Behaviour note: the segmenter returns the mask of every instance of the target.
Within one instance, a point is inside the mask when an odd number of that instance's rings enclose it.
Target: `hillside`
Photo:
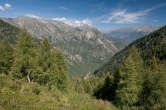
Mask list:
[[[123,63],[123,61],[128,54],[132,46],[136,46],[136,47],[138,50],[145,63],[147,63],[148,64],[150,59],[153,57],[155,57],[159,59],[160,61],[165,60],[165,56],[166,44],[165,39],[166,41],[166,27],[164,27],[144,37],[137,40],[132,43],[127,47],[113,56],[110,61],[103,66],[104,67],[99,70],[101,72],[106,72],[110,71],[108,72],[114,71],[111,68],[117,64]]]
[[[111,58],[112,59],[101,68],[94,73],[98,75],[102,76],[106,74],[107,72],[107,75],[105,79],[105,82],[102,87],[97,90],[94,94],[97,97],[103,99],[112,101],[115,105],[119,106],[119,108],[127,110],[165,110],[166,108],[166,103],[165,105],[166,98],[165,94],[166,94],[166,58],[166,25],[158,30],[133,42],[127,47],[121,51]]]
[[[112,41],[105,38],[104,38],[103,34],[96,29],[87,26],[77,27],[75,28],[65,24],[52,20],[41,19],[37,19],[26,17],[17,17],[19,18],[11,19],[3,18],[3,20],[11,24],[21,28],[23,27],[26,28],[29,33],[34,37],[40,39],[42,39],[44,36],[48,38],[52,45],[62,50],[66,57],[69,65],[69,70],[70,75],[74,75],[78,76],[88,74],[86,73],[92,72],[106,62],[112,56],[118,51],[117,47],[114,45]]]
[[[19,31],[19,29],[18,28],[7,23],[1,20],[0,21],[0,40],[5,39],[3,38],[7,38],[10,42],[15,43],[16,39],[17,39],[17,35]]]
[[[119,51],[123,49],[128,46],[129,42],[128,42],[122,38],[114,37],[110,37],[106,35],[104,35],[105,37],[112,41],[115,46],[119,49]]]
[[[0,110],[59,110],[93,110],[91,109],[100,110],[117,110],[113,105],[106,101],[96,99],[83,91],[82,86],[77,86],[78,83],[73,81],[69,78],[68,71],[65,58],[60,50],[55,48],[51,48],[51,44],[49,42],[47,38],[43,38],[40,43],[36,42],[26,30],[21,29],[18,35],[15,45],[9,43],[7,39],[0,40],[0,99]]]

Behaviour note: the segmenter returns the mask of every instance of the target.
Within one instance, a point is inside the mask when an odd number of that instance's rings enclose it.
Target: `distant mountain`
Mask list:
[[[28,30],[28,31],[32,36],[36,38],[41,39],[44,37],[47,37],[53,46],[56,46],[56,48],[60,48],[62,50],[66,57],[69,65],[70,75],[78,75],[76,76],[84,75],[90,72],[92,72],[99,67],[114,55],[118,50],[111,40],[106,39],[101,32],[94,28],[86,26],[78,27],[72,27],[66,24],[58,22],[53,20],[41,19],[37,19],[26,17],[18,17],[14,19],[1,18],[5,21],[9,23],[20,28],[24,28]]]
[[[102,32],[106,35],[104,36],[107,36],[109,38],[119,38],[124,40],[129,43],[130,43],[135,40],[148,34],[158,29],[159,28],[153,25],[141,25],[143,26],[135,27],[124,27],[111,30]]]
[[[133,54],[135,54],[136,53],[132,51],[132,47],[136,47],[136,48],[140,54],[141,58],[143,59],[144,65],[141,66],[145,66],[143,67],[147,69],[147,67],[152,66],[154,62],[153,60],[157,60],[156,61],[159,65],[161,64],[166,66],[165,63],[166,65],[166,25],[158,30],[135,41],[121,51],[114,55],[109,62],[108,62],[95,72],[95,74],[108,73],[106,72],[112,73],[116,73],[116,71],[121,71],[120,68],[122,68],[125,63],[125,59],[126,59]],[[143,68],[139,68],[139,70],[143,70]],[[134,61],[137,63],[139,63],[136,60]],[[132,56],[136,58],[137,60],[136,56]],[[166,68],[162,68],[162,70],[164,69]],[[161,67],[160,65],[159,67]],[[163,65],[162,67],[164,67]]]

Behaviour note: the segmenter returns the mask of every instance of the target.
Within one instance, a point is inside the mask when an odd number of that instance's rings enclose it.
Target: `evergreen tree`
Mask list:
[[[48,38],[43,38],[43,39],[40,44],[37,55],[37,66],[33,75],[33,80],[39,83],[40,84],[48,85],[48,83],[50,79],[50,75],[49,75],[51,71],[50,68],[52,66],[51,59],[51,46],[48,40],[46,39]]]
[[[68,78],[68,73],[67,72],[68,70],[66,62],[64,56],[60,50],[56,49],[52,51],[52,56],[55,56],[56,60],[51,60],[55,62],[53,63],[56,63],[58,69],[57,80],[57,84],[58,88],[65,89],[67,88]]]
[[[141,77],[141,74],[139,70],[138,72],[138,66],[141,70],[142,61],[141,57],[140,57],[138,52],[136,48],[136,47],[133,46],[129,52],[130,52],[129,57],[128,55],[124,63],[124,67],[122,69],[119,74],[120,74],[120,79],[118,84],[118,88],[116,92],[116,97],[120,103],[120,107],[121,105],[122,109],[129,110],[133,110],[137,109],[138,97],[139,91],[140,93],[142,81],[140,75]]]
[[[112,101],[114,101],[115,97],[115,92],[117,87],[115,79],[113,75],[110,75],[110,73],[107,73],[104,81],[104,86],[103,84],[102,88],[98,89],[97,92],[96,90],[94,95],[98,98],[106,99]]]
[[[5,40],[0,41],[0,73],[3,73],[8,74],[9,71],[12,65],[13,61],[13,49],[11,45],[11,43],[10,45],[7,39],[3,39]]]
[[[29,83],[31,80],[31,76],[30,76],[33,72],[35,68],[35,64],[36,52],[35,53],[36,44],[30,34],[25,30],[21,30],[18,36],[18,41],[16,46],[14,59],[14,63],[12,67],[12,73],[14,77],[23,78],[25,78],[26,77]]]
[[[46,85],[50,87],[51,88],[55,87],[61,89],[62,89],[66,88],[67,84],[68,77],[67,74],[67,69],[66,62],[63,55],[59,50],[55,49],[51,49],[51,46],[47,38],[43,38],[42,43],[41,41],[40,46],[37,57],[37,66],[34,73],[33,74],[33,81],[37,82],[42,85]]]
[[[159,69],[153,70],[155,69],[147,70],[144,74],[144,78],[143,76],[144,81],[142,85],[142,89],[139,96],[139,103],[141,106],[141,110],[165,110],[166,108],[166,76],[165,71],[166,69],[162,68],[166,65],[156,65],[155,60],[153,60],[156,68],[156,66],[161,66],[159,67],[161,68],[157,67]],[[154,67],[153,65],[152,67]]]

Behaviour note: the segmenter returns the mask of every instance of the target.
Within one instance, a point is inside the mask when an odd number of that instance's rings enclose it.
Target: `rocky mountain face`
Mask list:
[[[158,29],[159,28],[153,25],[141,25],[143,26],[135,27],[127,27],[119,28],[107,31],[102,32],[106,35],[104,36],[107,36],[108,38],[112,37],[110,38],[116,38],[125,40],[128,44],[135,40],[148,34]]]
[[[106,39],[101,32],[94,28],[86,26],[78,27],[72,27],[66,24],[61,23],[53,20],[41,19],[35,19],[27,17],[18,17],[14,19],[9,19],[3,18],[3,20],[9,23],[18,27],[27,29],[27,30],[32,36],[36,38],[41,39],[44,37],[47,37],[53,46],[54,46],[61,49],[65,55],[68,62],[69,66],[70,75],[74,75],[78,76],[88,74],[86,73],[92,72],[99,67],[114,55],[118,50],[111,40]]]

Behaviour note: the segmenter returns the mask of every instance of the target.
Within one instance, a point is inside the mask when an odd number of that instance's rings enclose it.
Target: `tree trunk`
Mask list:
[[[32,82],[30,80],[30,73],[32,72],[28,72],[27,77],[28,83]]]

